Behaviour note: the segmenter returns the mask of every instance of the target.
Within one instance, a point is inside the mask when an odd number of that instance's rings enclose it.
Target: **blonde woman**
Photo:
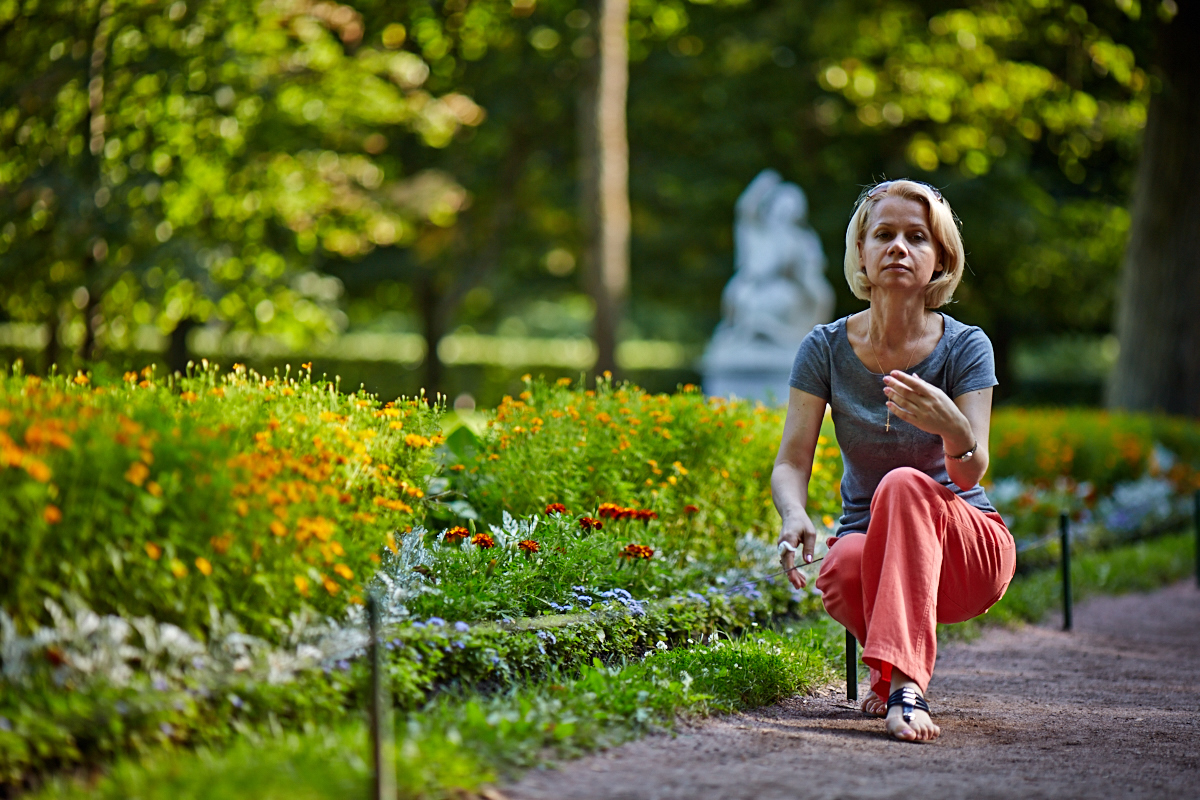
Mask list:
[[[937,188],[910,180],[881,182],[862,193],[846,232],[845,275],[854,295],[869,302],[869,309],[815,328],[802,343],[794,363],[786,424],[772,476],[773,499],[783,521],[778,544],[792,584],[802,589],[807,581],[794,560],[812,561],[817,534],[806,509],[808,483],[825,407],[829,404],[845,467],[841,488],[844,509],[816,582],[827,612],[863,643],[863,660],[870,668],[871,691],[862,705],[866,713],[886,718],[887,732],[903,741],[929,741],[941,734],[923,697],[936,661],[936,624],[962,621],[982,614],[1004,594],[1016,568],[1015,543],[979,483],[987,468],[992,389],[996,385],[993,352],[985,333],[934,310],[949,302],[965,268],[964,248],[955,216]]]

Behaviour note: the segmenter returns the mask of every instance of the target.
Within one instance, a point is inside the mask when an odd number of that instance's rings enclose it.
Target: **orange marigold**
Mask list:
[[[540,551],[540,546],[538,542],[533,540],[521,540],[518,544],[519,549],[526,554],[534,554]]]
[[[692,514],[696,513],[700,510],[697,506],[689,504],[685,506],[684,511],[688,514]]]
[[[654,550],[648,546],[637,544],[629,544],[618,553],[619,557],[629,560],[638,559],[648,559],[652,558],[654,554]]]
[[[472,544],[483,549],[489,549],[495,546],[494,538],[489,534],[484,532],[480,532],[471,537],[471,544]]]
[[[178,559],[172,559],[170,563],[170,569],[171,571],[177,579],[181,579],[187,575],[188,573],[187,567]]]
[[[127,481],[136,486],[141,487],[145,482],[149,474],[149,469],[143,462],[139,461],[133,463],[126,472],[124,476]]]
[[[162,556],[162,549],[156,544],[151,542],[147,542],[144,547],[147,554],[151,559],[156,561]]]
[[[456,526],[444,532],[444,540],[448,543],[454,544],[466,539],[470,534],[466,528],[460,526]]]
[[[346,580],[353,580],[354,574],[350,568],[344,564],[338,563],[333,568],[334,572]]]
[[[52,504],[46,506],[43,512],[44,520],[49,524],[58,524],[62,519],[62,511],[56,506]]]
[[[558,503],[552,503],[546,506],[545,511],[546,515],[557,514],[566,514],[567,512],[565,505]]]
[[[303,576],[298,575],[294,577],[294,582],[297,589],[301,594],[307,596],[309,591],[309,579]]]
[[[579,521],[581,529],[586,531],[603,529],[603,523],[598,519],[586,516],[584,516]]]
[[[195,559],[195,565],[199,572],[200,572],[205,576],[209,576],[212,574],[213,570],[212,564],[205,557],[199,557]]]

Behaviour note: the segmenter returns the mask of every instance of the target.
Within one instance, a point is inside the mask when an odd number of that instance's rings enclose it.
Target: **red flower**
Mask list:
[[[557,514],[567,514],[567,509],[562,503],[552,503],[546,506],[545,511],[546,515]]]
[[[647,509],[641,510],[633,510],[633,518],[646,522],[652,519],[657,519],[658,515],[655,511]]]
[[[688,514],[692,514],[696,513],[700,510],[697,506],[689,504],[685,506],[684,511]]]
[[[447,543],[454,544],[460,542],[465,539],[470,535],[468,529],[461,527],[453,527],[445,532],[444,539]]]
[[[620,514],[624,509],[617,504],[613,503],[603,503],[599,505],[598,514],[600,518],[607,518],[618,519]]]
[[[598,519],[585,516],[580,519],[579,522],[581,529],[586,531],[603,529],[603,523]]]
[[[648,559],[652,558],[654,554],[654,550],[648,546],[637,544],[628,544],[618,555],[622,558],[629,560],[638,559]]]
[[[492,536],[487,533],[481,532],[475,534],[471,539],[471,544],[484,549],[488,549],[494,547],[495,542]]]
[[[518,544],[519,549],[523,552],[531,555],[540,551],[540,547],[539,543],[533,540],[521,540]]]

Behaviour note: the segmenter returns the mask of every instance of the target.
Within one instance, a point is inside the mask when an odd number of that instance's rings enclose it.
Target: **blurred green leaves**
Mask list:
[[[53,2],[0,8],[5,64],[0,66],[0,149],[0,227],[6,277],[0,300],[9,315],[22,320],[51,318],[80,284],[105,306],[88,305],[88,324],[104,324],[111,340],[118,319],[126,331],[150,321],[167,333],[183,319],[270,330],[300,343],[308,336],[340,327],[333,298],[308,294],[297,283],[316,251],[358,258],[374,248],[409,245],[421,224],[451,225],[466,196],[451,177],[435,174],[413,184],[395,158],[381,157],[389,137],[412,136],[425,146],[444,147],[460,127],[482,123],[485,113],[462,93],[435,95],[422,87],[431,69],[416,53],[390,50],[403,41],[403,27],[383,27],[377,43],[367,43],[362,15],[351,6],[290,0],[255,4],[232,0],[163,4],[110,0],[100,3]]]

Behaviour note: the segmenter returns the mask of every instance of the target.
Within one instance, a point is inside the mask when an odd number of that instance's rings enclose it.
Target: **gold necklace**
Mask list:
[[[875,358],[881,374],[885,374],[883,369],[873,342],[873,313],[868,312],[869,316],[868,321],[868,337],[872,352]],[[929,316],[926,316],[923,326],[921,335],[911,349],[908,359],[908,363],[904,370],[905,373],[911,367],[916,348],[924,338],[927,330]],[[885,425],[885,432],[890,432],[890,406],[887,409],[887,417]]]

